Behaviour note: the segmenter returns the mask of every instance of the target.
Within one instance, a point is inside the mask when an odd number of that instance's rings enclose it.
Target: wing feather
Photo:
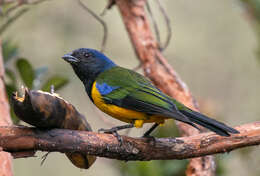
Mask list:
[[[137,73],[127,69],[119,67],[117,67],[104,72],[105,76],[98,77],[97,81],[100,81],[100,85],[108,85],[112,87],[116,87],[116,89],[109,88],[110,91],[103,90],[106,92],[110,92],[102,95],[103,99],[107,103],[119,106],[125,108],[145,113],[149,115],[154,115],[163,116],[176,119],[180,121],[184,122],[196,127],[184,114],[180,113],[171,98],[164,94],[158,89],[147,79],[141,75]]]

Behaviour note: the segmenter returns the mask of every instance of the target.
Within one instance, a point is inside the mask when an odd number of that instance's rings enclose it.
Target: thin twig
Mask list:
[[[162,47],[161,46],[161,51],[164,51],[168,46],[171,40],[172,35],[172,31],[171,26],[170,19],[166,11],[162,5],[160,0],[154,0],[156,1],[163,16],[166,23],[167,30],[167,34],[166,41]]]
[[[154,30],[157,42],[158,42],[159,47],[160,51],[162,46],[161,42],[159,29],[157,23],[155,19],[152,11],[150,7],[149,1],[147,0],[146,3],[146,7],[151,19],[151,21],[153,25]]]
[[[25,1],[16,2],[18,3],[16,4],[12,7],[9,8],[4,15],[7,16],[13,11],[17,8],[23,5],[36,5],[41,3],[45,1],[48,1],[46,0],[39,0],[31,2]]]
[[[7,16],[13,11],[20,6],[22,5],[18,3],[8,9],[4,15]]]
[[[107,4],[101,13],[100,16],[104,16],[106,14],[107,10],[112,8],[115,4],[115,0],[108,0],[108,3]]]
[[[1,24],[0,31],[0,35],[14,22],[20,17],[24,14],[30,9],[26,8],[24,9],[19,10],[21,11],[16,12],[16,14],[8,19],[7,20],[2,26]]]
[[[5,23],[4,24],[0,26],[0,35],[14,22],[20,17],[24,14],[30,9],[28,8],[26,8],[22,9],[14,14],[12,17],[8,17],[10,13],[19,7],[21,7],[21,6],[26,4],[27,5],[36,5],[45,1],[48,1],[46,0],[36,0],[38,1],[29,2],[25,1],[21,1],[17,2],[14,6],[11,7],[3,14],[2,15],[7,18]]]
[[[103,33],[104,31],[102,42],[100,51],[103,52],[104,52],[106,45],[108,33],[108,29],[106,24],[103,19],[90,9],[80,0],[78,0],[79,5],[90,14],[103,26]]]

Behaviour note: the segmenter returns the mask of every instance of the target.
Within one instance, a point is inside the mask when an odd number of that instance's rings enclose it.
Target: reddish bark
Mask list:
[[[4,126],[11,125],[12,123],[9,112],[10,107],[9,106],[7,97],[5,89],[4,80],[4,69],[2,53],[2,48],[1,39],[0,42],[0,126]],[[12,159],[11,155],[5,152],[1,152],[1,149],[0,151],[0,176],[12,176]]]

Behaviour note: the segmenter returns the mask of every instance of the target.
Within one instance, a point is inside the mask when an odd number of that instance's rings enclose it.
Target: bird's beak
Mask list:
[[[65,54],[62,58],[66,61],[70,63],[75,63],[79,62],[79,59],[73,56],[72,57],[72,53],[67,53],[69,54]]]

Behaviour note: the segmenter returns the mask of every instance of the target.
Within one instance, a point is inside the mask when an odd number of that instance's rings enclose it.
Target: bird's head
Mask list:
[[[98,75],[98,74],[115,66],[116,66],[114,62],[112,61],[102,53],[96,50],[87,48],[79,48],[81,49],[77,49],[70,53],[64,55],[62,58],[69,63],[73,68],[75,72],[82,82],[83,81],[84,83],[95,80],[95,79]]]

